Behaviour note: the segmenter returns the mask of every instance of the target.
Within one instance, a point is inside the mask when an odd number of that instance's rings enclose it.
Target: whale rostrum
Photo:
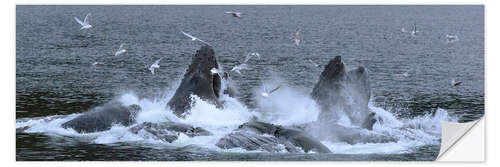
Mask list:
[[[219,73],[212,73],[211,70],[214,69],[219,69],[219,65],[216,59],[214,49],[210,46],[206,45],[201,47],[201,49],[196,51],[196,53],[193,57],[191,63],[185,73],[181,82],[174,95],[167,104],[170,109],[179,117],[184,117],[190,109],[192,104],[192,95],[196,95],[203,100],[213,104],[221,108],[221,103],[219,100],[222,81],[220,80],[222,79]]]

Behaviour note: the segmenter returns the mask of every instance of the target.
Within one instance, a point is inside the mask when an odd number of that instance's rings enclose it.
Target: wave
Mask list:
[[[267,97],[256,96],[257,109],[250,109],[236,99],[225,95],[221,98],[225,101],[223,110],[205,101],[196,96],[192,96],[193,100],[192,107],[185,119],[178,118],[166,105],[174,92],[167,92],[165,96],[154,98],[140,98],[131,91],[117,97],[117,101],[125,105],[135,104],[140,106],[141,110],[136,117],[137,123],[128,127],[120,125],[114,125],[110,130],[91,133],[78,133],[72,129],[61,128],[62,124],[80,115],[80,113],[75,114],[33,118],[16,119],[16,129],[23,129],[25,133],[43,133],[49,135],[80,137],[88,139],[93,143],[104,144],[123,142],[140,142],[150,144],[159,144],[178,147],[193,145],[211,150],[227,152],[259,152],[257,151],[246,151],[242,149],[232,149],[226,150],[218,148],[215,144],[221,138],[235,129],[240,125],[253,119],[257,119],[267,122],[284,125],[302,124],[316,121],[320,112],[319,108],[307,93],[286,86]],[[445,109],[437,109],[434,114],[429,114],[408,119],[399,119],[391,113],[370,102],[369,109],[376,113],[378,121],[374,126],[372,131],[364,130],[360,132],[379,134],[396,138],[397,142],[379,143],[365,143],[351,144],[340,142],[320,141],[334,153],[345,154],[373,154],[406,153],[419,146],[430,145],[439,145],[441,134],[441,121],[457,122],[457,118],[451,117]],[[187,137],[182,134],[178,139],[171,143],[156,139],[153,135],[146,132],[142,132],[135,134],[129,131],[129,127],[145,122],[169,122],[169,121],[188,124],[206,129],[214,135],[208,136]],[[351,126],[348,119],[339,119],[338,125]],[[264,87],[260,87],[254,91],[260,91]]]

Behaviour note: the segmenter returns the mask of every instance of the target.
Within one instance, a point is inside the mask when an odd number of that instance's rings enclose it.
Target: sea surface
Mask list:
[[[354,161],[390,160],[401,161],[434,160],[439,153],[440,141],[439,121],[443,120],[465,122],[482,118],[484,111],[484,6],[303,6],[176,6],[17,6],[16,8],[16,129],[30,124],[32,128],[16,133],[16,160],[150,160],[159,161],[182,160],[263,160],[267,161],[298,160],[331,160]],[[132,136],[125,132],[126,127],[115,127],[103,133],[81,134],[60,127],[60,123],[112,100],[142,105],[143,111],[142,121],[160,121],[157,115],[169,117],[164,105],[174,92],[194,54],[202,44],[182,35],[181,30],[212,44],[219,62],[226,71],[242,62],[246,54],[257,52],[262,57],[249,60],[247,70],[229,73],[240,94],[227,109],[220,111],[209,106],[196,107],[192,118],[183,121],[227,132],[253,115],[267,115],[259,112],[259,108],[270,106],[278,111],[267,121],[289,124],[314,120],[307,98],[328,60],[340,55],[349,70],[359,66],[367,67],[372,93],[370,108],[389,118],[400,127],[379,124],[374,131],[401,137],[400,143],[366,143],[352,146],[344,143],[324,143],[332,150],[332,154],[303,153],[299,154],[217,149],[213,144],[219,136],[168,143]],[[265,86],[285,85],[272,100],[263,100],[257,92]],[[89,20],[93,28],[82,31],[73,16],[82,20],[87,13],[91,13]],[[162,58],[154,75],[147,69],[154,61]],[[127,52],[118,56],[113,55],[123,42]],[[293,40],[298,30],[303,41],[297,47]],[[241,19],[232,16],[225,11],[238,11],[243,13]],[[451,86],[452,80],[463,82],[458,86]],[[448,40],[446,35],[456,35],[457,39]],[[316,68],[309,60],[322,66]],[[68,118],[51,118],[54,116],[68,116]],[[418,32],[412,35],[415,26]],[[96,61],[103,64],[92,65]]]

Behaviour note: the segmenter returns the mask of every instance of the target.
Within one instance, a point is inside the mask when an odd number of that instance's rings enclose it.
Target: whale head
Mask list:
[[[168,107],[179,117],[184,117],[191,108],[192,100],[191,96],[195,95],[203,100],[213,104],[219,107],[221,106],[219,99],[221,92],[221,76],[217,73],[213,73],[214,69],[217,71],[220,68],[215,56],[215,53],[212,47],[207,45],[203,45],[199,50],[198,49],[192,58],[191,64],[190,64],[185,73],[181,82],[174,95],[168,103]]]

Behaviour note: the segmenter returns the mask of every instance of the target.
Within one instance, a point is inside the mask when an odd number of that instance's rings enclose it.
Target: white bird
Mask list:
[[[247,64],[240,64],[235,66],[230,70],[236,72],[239,74],[241,74],[240,70],[247,69],[248,69],[248,68]]]
[[[456,35],[447,34],[446,37],[446,39],[448,43],[452,43],[458,41],[458,36]]]
[[[316,67],[321,67],[319,65],[310,59],[307,60],[312,64],[312,65]]]
[[[101,64],[102,65],[104,63],[98,62],[97,61],[93,63],[92,66],[95,66]]]
[[[300,30],[298,30],[295,35],[295,39],[294,39],[296,47],[297,45],[298,47],[301,41],[300,36],[301,38],[300,34]]]
[[[115,56],[117,56],[126,52],[126,49],[123,48],[124,44],[121,44],[119,48],[115,53]]]
[[[246,55],[244,62],[245,63],[251,59],[253,57],[257,57],[259,60],[260,58],[261,57],[259,53],[255,52],[254,53],[250,53]]]
[[[219,72],[219,70],[215,68],[213,68],[210,70],[213,76],[213,74],[218,74]]]
[[[155,69],[160,67],[159,64],[159,62],[164,58],[161,58],[157,60],[149,67],[149,69],[154,76],[154,73]]]
[[[460,81],[456,82],[458,81],[455,81],[455,79],[452,79],[451,84],[453,86],[458,86],[462,84],[462,82]]]
[[[264,92],[261,93],[262,96],[267,97],[272,93],[279,89],[281,86],[280,84],[279,86],[278,86],[270,91],[267,91],[266,87],[264,85]]]
[[[416,35],[419,31],[417,29],[416,24],[413,24],[413,30],[412,28],[411,34],[412,36],[416,36]]]
[[[408,70],[405,72],[401,74],[395,74],[398,76],[404,77],[408,77],[409,75],[409,73],[411,70],[412,69]]]
[[[192,41],[196,41],[197,40],[207,45],[211,45],[210,44],[200,39],[193,36],[182,31],[181,30],[182,33],[190,38],[191,38]]]
[[[241,14],[243,13],[240,12],[224,12],[227,14],[232,14],[232,16],[237,18],[241,18]]]
[[[89,24],[89,17],[91,14],[92,13],[88,13],[85,17],[84,21],[83,22],[76,17],[73,18],[82,26],[80,29],[80,30],[92,28],[92,25]]]

